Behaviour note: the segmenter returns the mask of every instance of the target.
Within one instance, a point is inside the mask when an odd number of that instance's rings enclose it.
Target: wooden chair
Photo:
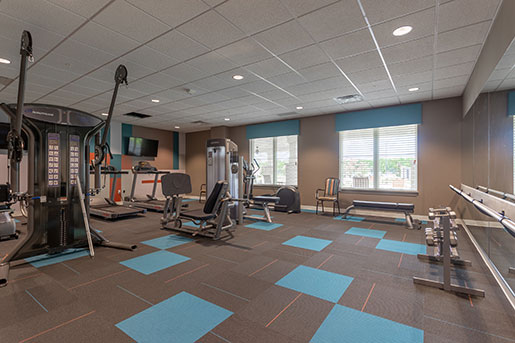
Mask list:
[[[340,180],[337,178],[330,178],[332,177],[326,179],[325,184],[325,189],[317,189],[315,193],[315,197],[317,202],[316,205],[316,214],[318,214],[319,203],[322,207],[322,213],[325,213],[324,206],[324,202],[333,202],[333,216],[337,215],[336,214],[336,205],[338,209],[338,214],[340,214],[339,193],[339,186]]]
[[[203,195],[205,199],[207,194],[206,189],[206,184],[201,184],[200,189],[199,199],[199,203],[203,202],[202,201],[202,197]]]

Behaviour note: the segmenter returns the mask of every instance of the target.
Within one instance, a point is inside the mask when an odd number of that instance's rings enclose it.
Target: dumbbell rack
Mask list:
[[[472,265],[471,261],[460,259],[457,247],[458,242],[456,232],[459,229],[455,222],[455,213],[449,207],[445,208],[439,208],[435,209],[431,208],[429,214],[429,219],[433,221],[434,227],[425,229],[426,233],[426,244],[433,247],[433,255],[425,254],[418,254],[417,256],[420,260],[432,263],[443,263],[443,254],[444,231],[441,222],[439,214],[451,213],[450,222],[451,227],[449,232],[450,238],[450,247],[451,263],[456,266],[470,266]]]
[[[444,209],[439,209],[435,211],[431,209],[429,216],[431,220],[435,220],[441,227],[440,228],[443,232],[443,242],[442,246],[443,254],[443,282],[419,277],[413,277],[413,283],[440,289],[447,291],[483,297],[486,296],[484,290],[457,285],[451,282],[451,241],[450,237],[451,233],[451,218],[453,221],[456,217],[456,215],[449,207]]]

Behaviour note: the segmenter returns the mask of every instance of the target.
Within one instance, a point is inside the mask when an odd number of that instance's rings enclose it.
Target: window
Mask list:
[[[250,153],[251,161],[256,160],[260,167],[259,171],[256,174],[255,185],[297,185],[297,135],[290,136],[286,136],[250,139]]]
[[[417,125],[410,125],[344,131],[340,131],[340,170],[341,188],[381,190],[417,191]]]

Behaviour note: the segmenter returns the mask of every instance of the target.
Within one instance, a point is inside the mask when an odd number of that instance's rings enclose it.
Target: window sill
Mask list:
[[[389,195],[396,196],[401,195],[399,196],[415,197],[419,195],[418,191],[396,190],[386,190],[368,189],[346,188],[342,188],[341,190],[340,188],[340,193],[345,193],[366,194]]]

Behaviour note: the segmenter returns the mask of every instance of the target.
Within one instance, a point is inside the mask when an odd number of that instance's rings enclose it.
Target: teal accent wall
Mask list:
[[[127,154],[128,148],[128,138],[132,136],[133,127],[132,124],[128,124],[122,123],[122,154]]]
[[[117,170],[121,170],[122,168],[122,155],[120,154],[113,154],[113,157],[110,162],[110,165],[114,166]]]
[[[294,135],[299,135],[300,131],[300,120],[289,120],[287,121],[273,122],[269,123],[252,125],[248,125],[246,128],[246,138],[250,139],[283,136]]]
[[[514,116],[515,114],[515,91],[510,91],[512,92],[508,92],[508,116]]]
[[[179,169],[179,133],[177,132],[173,132],[173,168],[174,170]]]
[[[342,113],[336,115],[335,127],[336,131],[340,131],[361,129],[416,124],[422,124],[422,104],[413,104],[366,110],[360,111]]]

